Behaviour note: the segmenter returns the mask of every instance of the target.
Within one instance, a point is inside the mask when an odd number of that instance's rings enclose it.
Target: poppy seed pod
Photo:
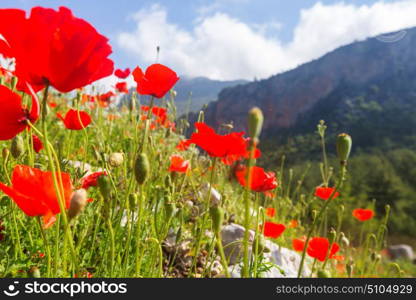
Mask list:
[[[215,233],[219,233],[221,231],[221,227],[224,219],[224,212],[221,207],[217,206],[214,206],[210,208],[210,213],[212,220],[212,226]]]
[[[80,189],[75,191],[72,195],[70,202],[70,206],[68,211],[68,215],[69,219],[72,219],[79,215],[84,209],[87,203],[87,193],[85,189]]]
[[[257,107],[253,107],[249,112],[248,119],[248,130],[249,136],[253,139],[258,139],[260,135],[261,132],[264,119],[262,111]]]
[[[150,167],[147,155],[144,153],[140,153],[137,158],[135,162],[134,169],[136,180],[139,185],[141,185],[145,182],[149,175],[150,169]]]
[[[108,159],[108,163],[109,163],[111,167],[118,167],[122,165],[124,161],[124,154],[122,153],[117,152],[110,154],[110,155]]]
[[[108,176],[99,176],[97,180],[98,185],[100,192],[104,199],[108,199],[111,195],[111,184],[109,179]]]
[[[345,133],[343,133],[338,135],[336,142],[337,155],[342,165],[345,165],[349,157],[352,145],[352,141],[351,136]]]
[[[15,159],[19,158],[24,152],[24,143],[22,137],[18,135],[19,136],[14,137],[11,144],[11,148],[10,151],[12,155]]]

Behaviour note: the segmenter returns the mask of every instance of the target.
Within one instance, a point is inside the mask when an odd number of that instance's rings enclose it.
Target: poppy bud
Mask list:
[[[18,135],[13,138],[10,151],[13,157],[16,159],[21,156],[24,152],[24,143],[22,137]]]
[[[87,193],[85,189],[80,189],[75,191],[72,195],[70,202],[70,206],[68,211],[68,215],[69,219],[72,219],[81,213],[85,207],[87,203]]]
[[[41,276],[39,268],[35,266],[31,267],[28,271],[28,274],[30,278],[40,278]]]
[[[266,246],[266,242],[264,237],[262,234],[258,234],[254,240],[252,246],[252,251],[255,252],[256,252],[256,244],[257,246],[257,253],[269,253],[271,250]]]
[[[254,107],[249,111],[248,120],[248,130],[249,136],[253,139],[258,139],[260,135],[261,132],[264,119],[262,112],[258,107]]]
[[[224,217],[224,212],[221,207],[218,206],[214,206],[210,208],[210,213],[212,220],[212,226],[215,233],[219,233],[220,232]]]
[[[136,180],[139,185],[141,185],[145,182],[149,175],[150,167],[147,155],[144,153],[140,153],[137,158],[135,162],[135,166],[134,168]]]
[[[349,157],[352,145],[352,141],[351,137],[347,134],[345,133],[341,133],[343,134],[339,134],[337,138],[336,143],[337,154],[341,164],[345,165]]]
[[[135,208],[138,202],[138,195],[136,194],[130,194],[129,197],[129,208],[131,209]]]
[[[332,275],[328,272],[330,271],[324,270],[318,270],[317,275],[318,278],[330,278],[331,276]]]
[[[14,75],[11,79],[11,87],[13,91],[15,90],[18,82],[18,78],[15,76]]]
[[[99,189],[101,194],[104,199],[108,199],[111,195],[111,184],[109,179],[108,176],[99,176],[97,180]]]
[[[124,161],[124,154],[122,153],[121,153],[118,152],[110,154],[110,155],[108,159],[110,166],[114,167],[118,167],[122,165]]]
[[[2,153],[3,160],[6,161],[8,158],[10,154],[10,152],[8,148],[3,148]]]

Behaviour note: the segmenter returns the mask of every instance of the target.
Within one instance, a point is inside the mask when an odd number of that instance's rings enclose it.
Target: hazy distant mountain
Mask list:
[[[178,115],[180,115],[187,112],[187,110],[196,112],[203,107],[203,105],[216,100],[220,91],[225,88],[237,86],[249,82],[244,80],[226,81],[211,80],[207,78],[203,77],[190,78],[183,75],[174,88],[177,92],[177,97],[175,103],[177,107],[178,111]]]
[[[365,117],[374,112],[363,112],[364,105],[359,109],[356,99],[361,97],[360,101],[368,104],[371,100],[372,105],[386,107],[395,103],[400,107],[415,100],[416,94],[416,28],[408,29],[404,38],[393,43],[383,42],[376,38],[372,38],[341,47],[329,53],[318,59],[300,66],[293,70],[262,80],[224,89],[220,93],[217,101],[210,103],[206,111],[205,118],[208,123],[216,127],[225,122],[233,121],[237,129],[245,129],[247,112],[252,106],[259,106],[265,114],[265,120],[264,127],[265,131],[276,131],[299,126],[314,126],[321,119],[330,119],[338,122],[337,127],[348,130],[351,123],[346,122],[345,114],[355,109],[355,116]],[[338,111],[336,121],[334,111]],[[386,123],[380,123],[379,126],[386,126]]]

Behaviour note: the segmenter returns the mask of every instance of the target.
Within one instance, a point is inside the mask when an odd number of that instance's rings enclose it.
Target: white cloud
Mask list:
[[[156,5],[139,11],[132,17],[137,25],[134,31],[121,33],[118,37],[119,46],[137,57],[138,61],[149,64],[155,61],[157,45],[161,46],[160,61],[173,68],[180,74],[191,76],[204,76],[214,79],[224,80],[241,78],[250,79],[254,77],[263,78],[291,68],[316,58],[340,46],[372,36],[416,25],[416,0],[403,0],[394,3],[378,2],[372,5],[353,5],[342,2],[329,5],[325,5],[319,2],[307,9],[301,11],[300,19],[294,30],[292,40],[286,43],[271,37],[270,30],[278,30],[281,26],[277,23],[251,25],[218,11],[219,3],[211,9],[207,8],[194,21],[194,27],[190,32],[167,20],[167,12],[163,7]],[[217,12],[210,12],[215,8]]]

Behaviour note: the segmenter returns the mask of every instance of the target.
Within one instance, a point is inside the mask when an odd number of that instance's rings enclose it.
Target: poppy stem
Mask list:
[[[318,222],[321,218],[326,209],[332,201],[337,191],[342,188],[345,172],[345,166],[342,166],[341,169],[339,178],[337,183],[329,198],[328,199],[322,207],[316,218],[314,220],[308,232],[307,237],[305,241],[305,245],[302,254],[302,256],[298,271],[298,278],[300,278],[301,277],[307,249],[309,241],[316,226]],[[330,251],[330,249],[327,250]]]
[[[63,221],[64,229],[64,233],[68,239],[70,245],[71,253],[73,257],[73,263],[75,266],[75,272],[77,272],[78,264],[72,235],[65,209],[65,201],[63,191],[63,186],[61,173],[59,161],[57,156],[53,149],[51,144],[48,139],[47,133],[46,118],[46,113],[47,101],[49,90],[49,82],[45,88],[43,97],[42,102],[42,134],[45,141],[45,147],[47,154],[48,160],[52,173],[53,183],[61,213]],[[63,256],[63,261],[66,262],[66,252]],[[29,123],[29,124],[33,129],[35,127]]]
[[[250,143],[250,150],[249,148],[250,156],[248,162],[248,172],[246,180],[246,185],[244,195],[244,206],[245,210],[244,225],[245,228],[243,242],[243,258],[242,277],[249,278],[249,232],[251,220],[250,207],[249,191],[251,186],[252,176],[252,169],[254,162],[255,143],[252,140]]]
[[[47,256],[47,277],[50,277],[51,263],[51,253],[49,245],[47,239],[45,231],[42,225],[42,222],[39,216],[35,219],[37,219],[37,223],[38,223],[41,234],[46,252]]]

